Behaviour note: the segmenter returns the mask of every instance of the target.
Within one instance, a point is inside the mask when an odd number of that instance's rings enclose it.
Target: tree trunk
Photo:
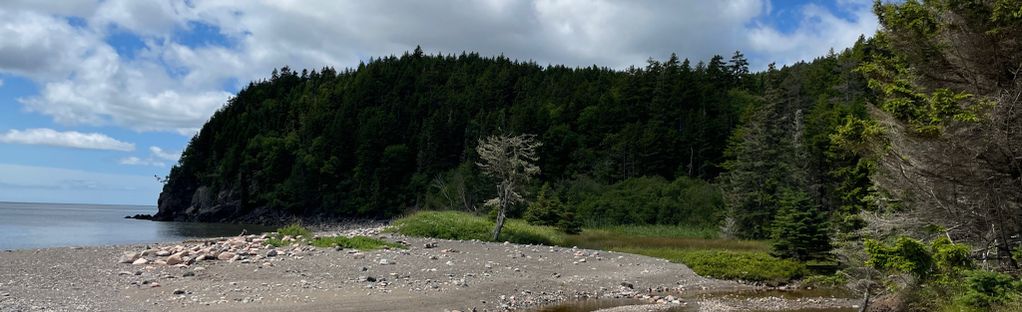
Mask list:
[[[498,210],[497,218],[495,228],[494,227],[492,241],[497,241],[499,237],[501,231],[504,224],[505,218],[505,210],[507,210],[503,206]]]

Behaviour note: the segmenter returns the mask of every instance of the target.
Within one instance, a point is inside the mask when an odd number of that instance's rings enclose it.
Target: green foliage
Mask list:
[[[965,281],[966,286],[964,294],[958,299],[969,306],[977,308],[988,308],[994,305],[1007,303],[1011,301],[1016,301],[1022,298],[1022,282],[1016,277],[1006,274],[983,270],[977,270],[969,273]]]
[[[490,241],[494,223],[488,219],[463,212],[447,211],[421,211],[396,220],[392,224],[392,229],[396,232],[403,235],[421,237],[430,237],[444,239]],[[556,245],[562,241],[561,234],[555,229],[551,227],[529,225],[525,221],[512,219],[506,223],[501,235],[501,240],[524,244],[535,244]]]
[[[290,236],[294,238],[302,237],[307,239],[312,237],[312,231],[304,227],[299,224],[291,224],[284,227],[278,228],[276,231],[277,234],[281,236]]]
[[[549,183],[544,183],[539,192],[536,199],[529,204],[523,217],[529,224],[549,226],[557,225],[560,221],[565,209],[564,206],[556,195],[552,193]]]
[[[830,252],[833,248],[830,241],[828,221],[818,208],[804,192],[790,190],[784,192],[779,200],[780,210],[774,223],[775,231],[773,237],[774,241],[772,254],[778,257],[795,259],[801,261],[826,259],[830,258]]]
[[[317,247],[334,247],[349,248],[361,250],[373,250],[385,248],[404,248],[403,245],[365,236],[356,236],[352,237],[340,236],[332,236],[328,237],[315,237],[310,241],[310,245]]]
[[[910,274],[923,281],[932,281],[939,284],[954,284],[964,271],[973,267],[968,246],[961,244],[954,244],[947,237],[942,237],[935,240],[928,246],[917,240],[902,236],[897,238],[893,244],[885,244],[876,240],[866,239],[865,244],[865,250],[869,258],[865,264],[883,272],[901,274]]]
[[[568,204],[577,204],[576,217],[582,219],[584,223],[592,225],[649,224],[711,226],[719,221],[722,202],[719,191],[713,185],[699,180],[683,177],[671,182],[659,177],[640,177],[630,179],[605,187],[599,187],[597,192],[583,196],[580,202]]]
[[[905,273],[910,273],[918,277],[926,277],[930,272],[933,260],[928,248],[918,240],[902,236],[904,237],[898,237],[893,245],[888,245],[872,239],[867,239],[864,244],[865,250],[869,257],[866,263],[867,265],[884,272]]]

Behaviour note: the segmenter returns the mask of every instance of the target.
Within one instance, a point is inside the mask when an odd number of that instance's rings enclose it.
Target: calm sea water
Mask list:
[[[145,220],[125,219],[124,216],[139,214],[154,214],[157,208],[152,206],[29,203],[0,202],[0,250],[72,246],[88,246],[173,241],[194,238],[239,235],[244,229],[248,234],[272,230],[266,227],[250,225],[203,223],[169,222],[157,222]]]

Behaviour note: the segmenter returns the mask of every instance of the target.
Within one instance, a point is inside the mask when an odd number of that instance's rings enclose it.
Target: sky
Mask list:
[[[471,51],[546,64],[624,68],[644,65],[648,58],[666,59],[672,52],[695,61],[742,51],[756,71],[771,63],[790,64],[851,46],[860,35],[871,36],[879,25],[871,10],[871,0],[720,0],[639,1],[569,0],[514,1],[510,0],[374,1],[218,0],[148,1],[126,0],[78,1],[5,0],[0,5],[0,201],[130,204],[155,205],[162,185],[156,178],[166,176],[188,142],[213,112],[250,81],[267,78],[275,67],[344,69],[378,56],[397,55],[420,46],[429,54]]]

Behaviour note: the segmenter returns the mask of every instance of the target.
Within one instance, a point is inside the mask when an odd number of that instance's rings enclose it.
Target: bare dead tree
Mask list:
[[[535,163],[539,160],[536,151],[541,145],[534,136],[525,134],[514,136],[506,134],[500,134],[481,139],[476,149],[481,161],[476,164],[484,173],[499,180],[497,186],[497,197],[487,201],[485,205],[497,208],[497,218],[492,238],[495,242],[499,237],[502,228],[509,208],[524,201],[521,188],[525,186],[531,178],[539,173],[540,169]]]

